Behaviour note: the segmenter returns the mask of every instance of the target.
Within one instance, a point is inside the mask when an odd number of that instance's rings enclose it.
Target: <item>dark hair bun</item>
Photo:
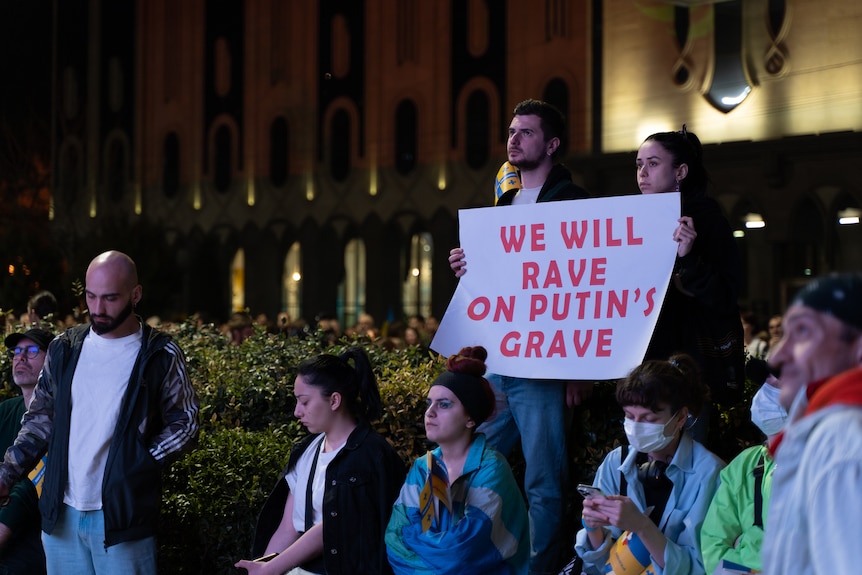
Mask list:
[[[463,347],[457,354],[450,356],[447,360],[446,369],[456,373],[462,373],[482,377],[486,372],[487,368],[485,361],[488,355],[486,349],[481,346]]]

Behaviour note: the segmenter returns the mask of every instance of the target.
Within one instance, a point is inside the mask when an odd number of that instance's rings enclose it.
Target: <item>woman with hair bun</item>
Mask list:
[[[447,359],[447,369],[432,383],[427,395],[425,425],[427,438],[438,444],[437,448],[415,461],[395,504],[386,534],[386,543],[390,562],[397,575],[481,573],[487,575],[506,575],[527,573],[530,549],[526,509],[521,494],[507,461],[486,443],[484,436],[475,429],[494,414],[495,398],[492,388],[485,378],[487,351],[482,347],[467,347]]]
[[[616,448],[606,456],[597,471],[594,484],[602,493],[587,494],[583,504],[582,529],[577,533],[576,552],[583,560],[583,573],[594,575],[608,572],[607,565],[619,572],[619,565],[637,559],[636,568],[630,566],[623,572],[642,573],[652,565],[652,572],[697,575],[705,573],[699,542],[700,530],[717,485],[723,462],[690,436],[684,428],[689,414],[697,415],[703,404],[707,390],[700,380],[697,365],[690,356],[681,354],[666,360],[648,360],[633,370],[616,388],[616,398],[625,413],[624,426],[629,445]],[[618,539],[625,545],[615,545]]]
[[[287,466],[260,514],[253,542],[252,555],[262,559],[238,561],[234,566],[247,569],[250,575],[302,575],[313,574],[376,575],[392,573],[386,557],[383,538],[393,504],[405,475],[404,463],[387,441],[371,429],[370,422],[381,416],[382,405],[375,377],[367,355],[361,348],[353,347],[337,356],[326,354],[315,356],[300,363],[293,387],[297,402],[294,414],[311,433],[292,450]]]

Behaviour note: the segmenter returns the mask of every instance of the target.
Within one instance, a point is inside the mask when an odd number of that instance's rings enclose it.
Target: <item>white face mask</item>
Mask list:
[[[675,420],[678,411],[665,423],[637,422],[631,419],[626,418],[624,421],[624,429],[630,445],[637,451],[643,453],[647,453],[659,451],[663,449],[672,442],[675,437],[675,433],[669,436],[665,435],[665,430],[668,425]]]
[[[778,401],[780,389],[768,384],[764,384],[756,393],[752,399],[751,412],[751,418],[753,423],[766,435],[770,437],[780,432],[783,428],[788,415],[787,411],[782,407]]]

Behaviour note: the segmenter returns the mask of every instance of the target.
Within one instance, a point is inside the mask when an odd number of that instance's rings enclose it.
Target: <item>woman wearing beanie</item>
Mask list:
[[[494,393],[484,376],[487,353],[483,347],[468,347],[447,359],[447,369],[432,384],[428,392],[425,425],[428,439],[438,444],[437,448],[415,461],[395,504],[385,537],[390,562],[397,575],[482,573],[489,575],[527,574],[529,555],[528,524],[525,505],[508,463],[501,455],[486,444],[484,435],[475,431],[480,424],[492,416],[495,405]]]

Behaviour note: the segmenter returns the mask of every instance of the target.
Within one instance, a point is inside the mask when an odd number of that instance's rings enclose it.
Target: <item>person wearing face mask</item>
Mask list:
[[[718,569],[725,561],[760,571],[762,567],[761,552],[767,515],[766,511],[770,497],[775,462],[768,454],[766,445],[755,445],[741,452],[720,474],[721,482],[710,506],[701,531],[701,548],[707,573],[721,573]],[[770,440],[782,430],[788,414],[779,402],[780,383],[764,360],[751,358],[746,367],[746,373],[753,382],[764,382],[751,401],[751,420]]]
[[[625,413],[624,428],[630,445],[618,447],[607,455],[598,469],[594,483],[604,494],[584,499],[582,528],[577,535],[575,551],[583,560],[583,572],[592,575],[604,574],[616,540],[624,536],[627,542],[637,538],[648,556],[644,569],[651,569],[656,573],[681,573],[696,575],[705,573],[699,542],[700,528],[717,485],[723,462],[689,435],[685,428],[689,414],[697,416],[709,390],[700,380],[696,362],[689,355],[677,354],[667,360],[647,360],[617,384],[616,398]]]

